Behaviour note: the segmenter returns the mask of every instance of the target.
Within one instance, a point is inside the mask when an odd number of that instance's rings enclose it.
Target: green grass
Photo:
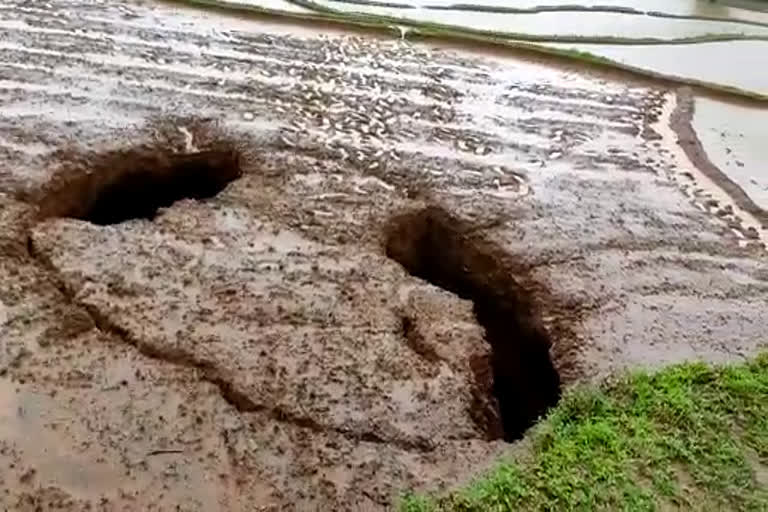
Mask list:
[[[768,354],[764,354],[745,364],[718,367],[695,363],[672,366],[653,374],[637,373],[598,388],[584,387],[569,391],[546,419],[529,433],[530,447],[514,459],[506,461],[462,490],[441,497],[406,495],[400,505],[401,512],[554,510],[639,510],[768,510]]]

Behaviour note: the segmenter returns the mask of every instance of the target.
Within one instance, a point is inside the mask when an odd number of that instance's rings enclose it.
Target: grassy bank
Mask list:
[[[748,363],[718,367],[698,363],[673,366],[653,374],[639,373],[599,387],[570,390],[546,420],[530,433],[530,449],[514,460],[507,461],[463,490],[438,498],[411,495],[403,498],[401,512],[559,510],[768,510],[768,353]]]

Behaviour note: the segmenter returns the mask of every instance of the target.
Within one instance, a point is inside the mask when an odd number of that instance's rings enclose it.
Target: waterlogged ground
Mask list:
[[[739,1],[729,3],[694,0],[672,2],[621,0],[603,2],[527,1],[510,5],[493,1],[463,2],[442,1],[426,2],[399,2],[312,0],[301,7],[294,3],[285,10],[293,11],[297,8],[325,12],[329,10],[340,14],[382,17],[384,23],[436,24],[455,33],[465,29],[473,32],[473,38],[484,37],[476,32],[492,34],[498,43],[534,45],[559,52],[586,54],[627,69],[680,82],[728,91],[738,96],[759,97],[762,104],[751,104],[751,117],[764,117],[767,111],[763,105],[768,97],[768,74],[762,72],[768,65],[768,41],[764,41],[768,27],[768,14],[761,2]],[[759,182],[763,167],[755,162],[738,170],[740,175],[731,178],[741,182]],[[739,122],[741,112],[723,105],[720,112],[731,124]],[[751,133],[746,144],[755,148],[761,144],[762,136]],[[704,136],[704,143],[712,153],[725,152],[725,147],[711,146],[712,140]],[[248,5],[282,9],[274,3],[249,0]],[[691,42],[689,38],[728,39]],[[400,26],[404,38],[412,28]],[[600,38],[618,38],[623,41],[607,41]],[[724,172],[732,174],[728,165],[722,166]],[[580,40],[558,42],[564,38],[576,38]],[[505,9],[519,11],[514,13],[497,12]]]
[[[716,88],[734,88],[743,95],[766,97],[765,73],[760,72],[768,63],[768,42],[766,38],[768,27],[768,14],[761,2],[739,1],[736,6],[703,0],[668,2],[642,2],[631,0],[607,2],[524,2],[511,5],[495,2],[389,2],[370,0],[294,0],[295,4],[324,15],[349,21],[361,15],[370,23],[388,24],[402,23],[435,31],[448,30],[455,34],[465,32],[472,37],[494,37],[494,43],[517,44],[522,41],[533,42],[547,48],[588,53],[604,60],[648,74],[662,75],[690,83],[704,83]],[[214,4],[237,7],[242,5],[280,9],[274,2],[215,0]]]
[[[701,36],[709,34],[739,34],[761,36],[768,36],[768,26],[756,26],[730,21],[716,21],[666,18],[610,12],[547,12],[508,14],[495,12],[473,12],[471,8],[458,10],[416,8],[412,9],[392,8],[373,5],[349,4],[332,0],[314,0],[317,4],[350,12],[358,12],[390,16],[417,21],[422,21],[495,32],[501,34],[528,34],[537,36],[564,37],[568,36],[672,39]]]
[[[734,361],[756,353],[765,342],[768,289],[764,220],[749,199],[756,189],[729,185],[698,142],[691,92],[585,67],[479,53],[457,47],[262,21],[152,2],[56,0],[49,7],[11,1],[0,7],[0,402],[0,505],[11,510],[386,510],[404,489],[439,490],[461,484],[508,452],[520,410],[535,411],[557,399],[556,386],[602,378],[625,369],[687,360]],[[130,189],[129,207],[152,196],[142,180],[184,153],[236,147],[242,174],[204,200],[182,199],[149,218],[104,225],[82,209]],[[138,179],[126,188],[119,175],[135,160]],[[234,170],[209,161],[214,176]],[[752,151],[727,143],[740,156]],[[175,181],[178,190],[200,184]]]
[[[760,1],[753,1],[747,0],[729,5],[727,1],[712,2],[697,0],[679,0],[672,2],[665,0],[648,0],[641,2],[633,0],[518,0],[512,6],[507,0],[478,0],[471,2],[461,2],[457,0],[417,0],[413,1],[399,0],[388,0],[388,3],[423,7],[432,6],[452,6],[463,4],[504,7],[514,7],[524,9],[532,9],[544,7],[569,8],[576,6],[595,8],[607,7],[612,8],[625,8],[649,12],[660,12],[678,15],[689,15],[730,18],[743,20],[768,22],[768,15],[764,6]],[[253,4],[258,0],[250,0]]]

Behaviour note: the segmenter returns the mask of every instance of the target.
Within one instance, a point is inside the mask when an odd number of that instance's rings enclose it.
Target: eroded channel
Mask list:
[[[485,339],[491,346],[492,393],[500,413],[501,425],[494,424],[494,411],[485,411],[486,426],[490,437],[502,437],[508,441],[519,439],[536,420],[558,401],[560,394],[560,378],[550,358],[551,342],[537,315],[528,290],[516,278],[508,262],[510,256],[500,248],[471,234],[471,227],[437,206],[394,217],[386,229],[386,254],[399,263],[411,274],[472,302],[477,321],[485,329]],[[481,382],[488,369],[480,367],[474,369]]]

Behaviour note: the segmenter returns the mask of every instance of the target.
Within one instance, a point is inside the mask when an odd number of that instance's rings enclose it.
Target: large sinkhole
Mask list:
[[[41,213],[45,216],[72,217],[102,225],[114,224],[133,219],[153,219],[160,208],[167,207],[182,199],[205,199],[213,197],[224,189],[228,183],[241,176],[239,153],[233,148],[226,148],[188,153],[177,153],[155,149],[133,149],[97,154],[80,155],[75,159],[70,159],[54,176],[52,190],[48,191],[41,203]]]
[[[485,329],[485,338],[493,350],[489,369],[475,369],[476,374],[491,371],[492,379],[490,406],[499,409],[484,417],[496,417],[495,423],[486,419],[484,426],[490,438],[502,438],[508,441],[518,440],[531,425],[560,399],[560,378],[550,358],[550,341],[533,308],[531,294],[514,276],[508,255],[499,248],[470,234],[471,228],[439,208],[431,207],[392,219],[386,230],[386,255],[400,264],[411,274],[473,302],[476,320]]]

